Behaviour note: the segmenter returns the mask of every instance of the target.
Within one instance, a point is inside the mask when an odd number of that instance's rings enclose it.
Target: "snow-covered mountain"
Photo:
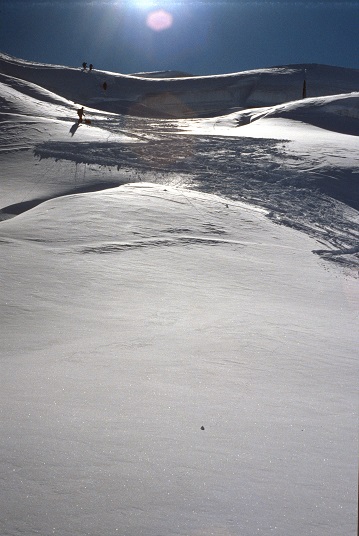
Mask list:
[[[359,91],[359,70],[318,65],[304,65],[284,66],[268,69],[261,69],[225,75],[209,76],[187,76],[174,72],[175,77],[169,79],[169,73],[164,73],[164,78],[158,78],[158,73],[153,73],[153,78],[149,78],[149,73],[134,75],[123,75],[104,71],[69,68],[54,65],[34,64],[4,55],[0,55],[0,72],[40,86],[70,100],[80,102],[85,106],[116,113],[161,117],[194,117],[224,114],[237,109],[266,106],[271,106],[302,98],[304,79],[306,83],[306,93],[308,97],[317,97]],[[104,98],[103,82],[107,84]]]
[[[185,535],[250,536],[257,534],[333,536],[356,533],[357,442],[358,254],[359,217],[359,71],[318,65],[285,66],[210,77],[185,76],[177,72],[129,75],[38,64],[0,55],[0,152],[1,395],[1,535],[31,534],[153,536]],[[77,109],[85,106],[84,123],[78,124]]]
[[[358,247],[358,230],[357,211],[359,204],[358,171],[359,93],[352,90],[359,87],[359,71],[318,66],[283,67],[215,77],[149,79],[55,66],[33,64],[2,55],[0,59],[0,73],[3,133],[3,147],[11,148],[3,156],[3,201],[1,210],[3,218],[48,198],[70,192],[120,184],[139,179],[164,182],[175,173],[175,181],[209,192],[247,201],[267,209],[272,219],[309,232],[326,245],[317,247],[327,255],[344,263],[355,264]],[[27,186],[21,184],[18,197],[12,175],[18,166],[26,166]],[[159,121],[153,115],[201,115],[206,109],[210,117]],[[78,129],[76,110],[82,105],[86,106],[85,116],[92,124]],[[295,93],[300,93],[305,73],[308,98],[288,101]],[[219,108],[231,113],[212,117]],[[105,91],[101,84],[105,75],[109,85]],[[22,159],[14,159],[13,152],[21,151]],[[146,109],[151,117],[137,117]],[[62,162],[54,171],[53,162],[57,160]],[[30,188],[29,200],[23,188]],[[39,180],[39,169],[46,180]],[[262,102],[261,106],[253,107],[253,102]],[[118,108],[128,111],[118,115]],[[331,95],[334,89],[341,94]],[[309,96],[316,91],[319,97]]]

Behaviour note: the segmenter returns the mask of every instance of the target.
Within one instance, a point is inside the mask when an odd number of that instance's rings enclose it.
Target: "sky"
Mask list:
[[[358,23],[359,19],[359,2],[348,0],[300,1],[292,0],[217,1],[211,0],[128,0],[124,1],[88,0],[8,0],[0,0],[0,51],[26,60],[78,67],[84,62],[93,63],[95,68],[128,74],[147,71],[177,70],[196,75],[220,74],[280,65],[307,63],[318,63],[359,69]]]

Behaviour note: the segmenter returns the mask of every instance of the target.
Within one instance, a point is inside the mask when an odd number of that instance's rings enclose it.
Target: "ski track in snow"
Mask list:
[[[126,122],[126,132],[137,133],[144,143],[111,144],[111,139],[105,143],[79,143],[75,146],[69,142],[58,143],[44,142],[35,148],[34,153],[39,158],[64,159],[87,165],[114,166],[117,170],[130,169],[141,181],[150,176],[152,181],[164,184],[178,185],[222,196],[227,199],[241,200],[266,209],[270,218],[274,221],[308,233],[319,241],[328,245],[325,256],[342,263],[356,264],[355,255],[359,250],[359,225],[355,216],[359,206],[359,190],[351,168],[326,165],[326,155],[311,155],[307,162],[299,156],[291,154],[289,140],[279,140],[213,136],[173,134],[173,129],[179,126],[167,121],[164,125],[150,119],[129,118]],[[118,133],[116,122],[108,122],[104,125],[111,132]]]
[[[36,69],[23,62],[3,56],[0,62],[4,70],[0,75],[1,110],[0,121],[2,128],[1,153],[4,163],[3,190],[13,193],[0,209],[0,219],[7,219],[48,199],[62,195],[111,187],[129,182],[144,181],[175,185],[222,196],[229,200],[240,200],[265,209],[273,221],[307,233],[319,242],[316,252],[326,258],[354,267],[358,266],[359,228],[357,213],[359,206],[359,158],[354,155],[353,143],[359,130],[358,94],[353,92],[358,76],[356,71],[306,65],[308,87],[317,96],[298,101],[284,102],[294,96],[304,71],[303,66],[281,68],[216,77],[153,79],[107,74],[110,90],[105,94],[98,86],[105,73],[82,73],[73,69],[40,66]],[[302,132],[300,142],[285,137],[294,125],[306,125],[321,127],[317,135],[330,131],[348,138],[351,149],[328,138],[319,145],[305,143],[308,130]],[[216,116],[221,108],[229,108],[230,113],[210,119],[168,119],[111,113],[119,103],[119,94],[127,111],[153,115],[160,113],[162,104],[167,113],[188,115],[189,110]],[[15,191],[11,173],[16,173],[16,165],[11,160],[20,153],[32,170],[37,162],[40,175],[29,176],[29,189],[14,199]],[[92,124],[79,126],[73,121],[78,105],[68,100],[70,79],[73,84],[74,96],[78,85],[84,104],[101,107],[104,111],[86,107],[85,119],[90,117]],[[53,184],[44,184],[46,176],[53,177]],[[266,127],[272,123],[276,126],[266,134]],[[322,97],[320,91],[328,91],[330,96]],[[282,140],[280,124],[290,126],[282,129]],[[329,78],[336,75],[336,84]],[[342,94],[333,96],[334,89]],[[250,107],[256,101],[257,108]]]

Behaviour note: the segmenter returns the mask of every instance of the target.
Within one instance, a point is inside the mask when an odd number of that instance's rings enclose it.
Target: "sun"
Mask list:
[[[156,2],[152,0],[132,0],[132,4],[137,7],[146,9],[149,8],[154,7],[156,4]]]
[[[129,0],[129,3],[135,7],[142,8],[140,9],[145,9],[158,8],[156,9],[164,8],[168,7],[173,4],[176,3],[174,0]]]

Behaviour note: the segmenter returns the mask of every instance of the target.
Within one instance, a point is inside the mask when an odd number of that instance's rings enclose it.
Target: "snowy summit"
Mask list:
[[[357,70],[313,64],[281,66],[224,75],[200,77],[174,71],[125,75],[93,69],[33,63],[0,54],[1,190],[0,222],[1,326],[1,462],[2,480],[0,528],[1,535],[122,536],[269,536],[354,536],[356,532],[357,478],[357,389],[359,225],[359,74]]]

